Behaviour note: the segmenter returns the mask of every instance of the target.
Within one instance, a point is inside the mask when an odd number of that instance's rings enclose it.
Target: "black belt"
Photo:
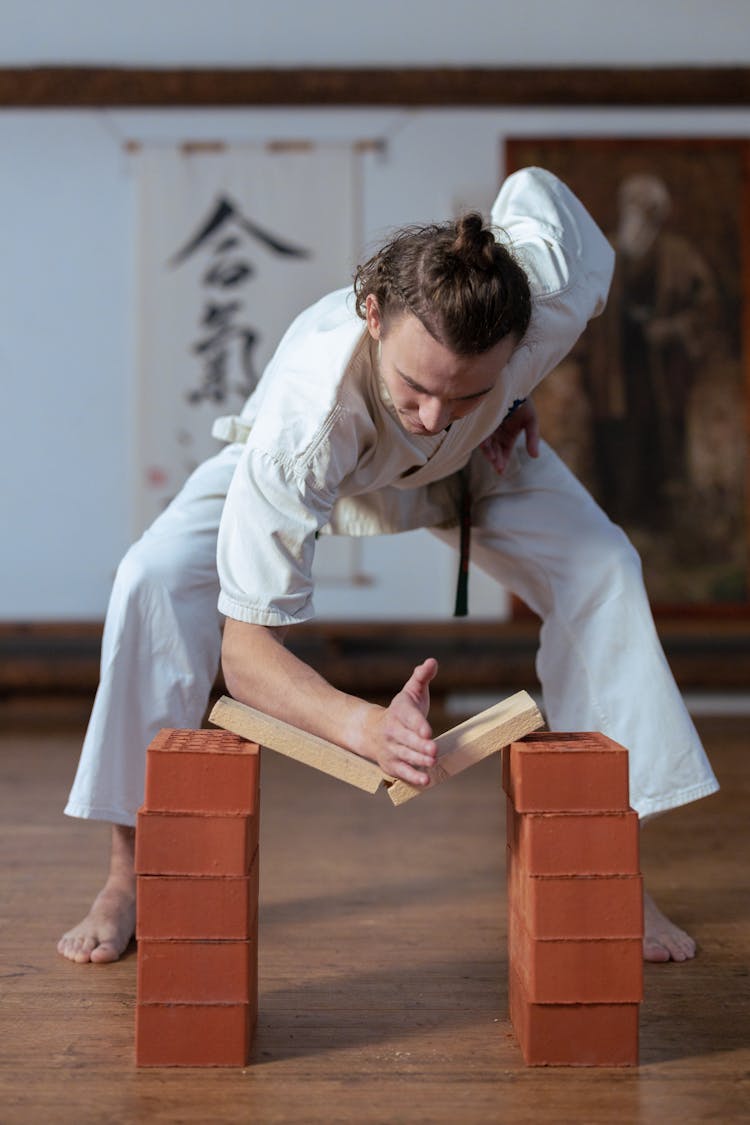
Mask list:
[[[459,519],[460,525],[459,565],[457,581],[454,616],[459,617],[464,617],[468,615],[468,585],[470,554],[471,520],[471,493],[469,483],[469,469],[468,465],[460,475]]]
[[[467,465],[460,474],[459,519],[460,528],[459,567],[457,582],[454,616],[459,617],[464,617],[468,615],[468,583],[470,556],[471,518],[472,505],[469,481],[470,466]],[[506,419],[512,415],[526,400],[525,398],[516,398],[506,413]]]

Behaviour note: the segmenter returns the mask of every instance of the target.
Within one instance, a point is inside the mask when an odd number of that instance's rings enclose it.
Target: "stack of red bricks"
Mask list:
[[[542,733],[512,744],[503,753],[503,786],[507,795],[508,952],[511,1020],[527,1065],[637,1065],[639,1004],[643,986],[642,947],[643,915],[637,814],[628,806],[628,751],[599,733],[567,734]]]
[[[142,1066],[241,1066],[247,1063],[257,1016],[257,926],[258,920],[259,746],[224,731],[162,730],[148,748],[144,805],[138,812],[136,842],[138,963],[137,968],[136,1063]]]

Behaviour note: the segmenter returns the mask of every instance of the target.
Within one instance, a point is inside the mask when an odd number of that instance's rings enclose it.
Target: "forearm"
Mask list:
[[[222,664],[226,686],[232,698],[375,761],[374,742],[368,733],[384,709],[335,689],[325,679],[283,646],[284,631],[227,619],[222,646]]]

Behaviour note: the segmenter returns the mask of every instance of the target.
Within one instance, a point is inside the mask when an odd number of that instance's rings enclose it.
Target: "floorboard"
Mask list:
[[[750,1122],[750,978],[748,971],[750,900],[747,891],[750,770],[745,718],[703,719],[700,724],[723,791],[655,821],[643,833],[643,867],[657,900],[699,939],[700,956],[688,965],[648,965],[641,1019],[641,1066],[632,1070],[531,1069],[524,1067],[507,1018],[503,804],[496,756],[403,808],[393,808],[384,793],[369,796],[267,751],[262,762],[260,1022],[251,1065],[242,1070],[137,1070],[133,1062],[134,950],[115,966],[77,966],[57,956],[54,946],[60,931],[83,915],[106,867],[107,828],[66,819],[60,812],[79,751],[76,731],[0,735],[0,993],[0,1122],[17,1123],[171,1122],[440,1123],[509,1122],[722,1122]]]

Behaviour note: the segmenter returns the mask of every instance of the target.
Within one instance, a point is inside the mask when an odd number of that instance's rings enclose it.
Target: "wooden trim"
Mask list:
[[[414,666],[430,654],[439,660],[440,672],[431,689],[435,701],[447,694],[536,688],[535,662],[539,622],[531,616],[508,622],[313,622],[288,631],[288,648],[341,689],[376,700],[388,699],[404,684]],[[56,695],[93,695],[98,679],[102,625],[93,623],[0,623],[0,702],[21,696]],[[656,621],[659,633],[679,686],[697,690],[747,691],[750,660],[750,621],[740,618],[704,619],[682,617]],[[224,690],[219,679],[216,690]]]
[[[431,106],[435,107],[542,106],[693,106],[738,107],[750,105],[750,67],[556,67],[480,68],[476,67],[344,68],[162,68],[48,66],[0,68],[0,106],[19,108],[292,106]]]

